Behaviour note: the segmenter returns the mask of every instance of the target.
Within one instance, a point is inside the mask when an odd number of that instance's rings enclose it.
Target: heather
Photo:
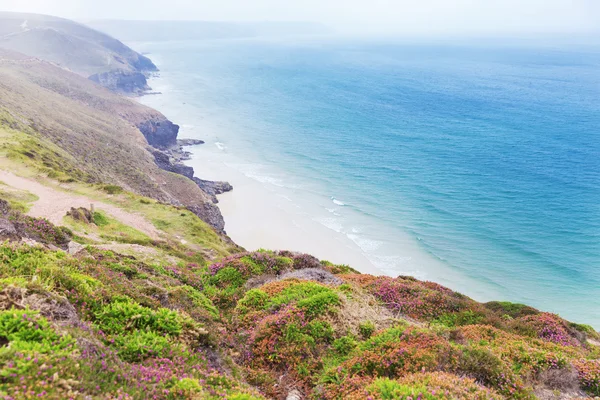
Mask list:
[[[162,239],[138,241],[139,232],[121,228],[122,223],[100,212],[87,224],[66,218],[72,232],[43,220],[43,229],[23,230],[35,243],[4,242],[0,246],[0,392],[3,398],[144,399],[280,399],[297,390],[306,399],[522,399],[549,398],[548,394],[580,398],[599,395],[600,370],[598,334],[591,328],[524,305],[504,302],[480,303],[440,285],[404,276],[393,278],[359,274],[348,266],[331,264],[308,255],[284,251],[234,252],[221,257],[198,242],[177,243],[166,230]],[[59,248],[62,233],[80,242],[82,248],[73,254]],[[34,221],[31,217],[12,211],[19,221]],[[179,211],[179,219],[195,218]],[[136,207],[156,207],[136,201]]]

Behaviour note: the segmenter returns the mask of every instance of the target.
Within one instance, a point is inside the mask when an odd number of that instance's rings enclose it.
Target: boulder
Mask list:
[[[89,224],[93,222],[93,216],[90,210],[87,209],[82,207],[78,208],[77,209],[72,207],[67,213],[66,216],[71,216],[74,220],[82,222]]]

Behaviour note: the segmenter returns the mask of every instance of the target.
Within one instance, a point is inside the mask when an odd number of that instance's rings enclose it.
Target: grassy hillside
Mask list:
[[[107,183],[167,203],[194,208],[201,217],[218,229],[222,229],[222,218],[211,198],[189,179],[160,169],[155,163],[154,157],[149,150],[148,142],[138,127],[142,126],[168,126],[169,122],[160,113],[106,90],[79,76],[37,59],[0,49],[0,153],[13,161],[13,167],[18,168],[19,164],[32,164],[37,166],[40,173],[66,180],[72,180],[91,183]]]
[[[211,263],[199,250],[208,248],[205,231],[188,238],[197,249],[181,252],[172,241],[154,242],[98,212],[89,224],[64,219],[71,227],[97,237],[94,241],[45,223],[42,247],[6,242],[0,245],[0,393],[7,398],[236,399],[488,399],[581,398],[600,394],[599,334],[588,326],[575,324],[524,305],[501,302],[482,304],[441,286],[407,277],[390,278],[358,274],[347,266],[337,266],[306,255],[283,252],[238,253]],[[64,235],[72,235],[87,246],[74,255],[49,247]],[[102,247],[110,241],[142,243],[128,254]],[[194,218],[194,215],[171,217],[156,225],[173,228],[178,218]],[[23,220],[21,214],[11,210],[9,221]],[[30,233],[39,225],[29,220]],[[154,249],[157,257],[148,257],[148,249]]]
[[[9,399],[45,398],[54,399],[241,399],[564,399],[600,396],[600,335],[591,328],[521,304],[502,302],[480,303],[440,285],[403,276],[395,278],[359,274],[350,267],[320,261],[310,255],[270,251],[246,252],[221,237],[192,212],[123,190],[115,185],[88,183],[61,177],[38,179],[39,164],[28,157],[26,162],[4,157],[0,171],[0,247],[0,396]],[[63,213],[55,224],[45,217],[58,207]],[[78,208],[81,200],[95,209]],[[6,170],[18,170],[20,177]]]
[[[42,15],[0,12],[0,47],[16,51],[43,59],[54,63],[86,77],[96,74],[117,70],[131,73],[140,72],[155,71],[156,67],[149,59],[137,53],[119,41],[104,34],[72,21],[60,18]]]

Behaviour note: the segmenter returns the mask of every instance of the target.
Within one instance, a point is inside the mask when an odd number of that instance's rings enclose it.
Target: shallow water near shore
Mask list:
[[[437,281],[482,301],[496,299],[522,302],[600,328],[600,105],[600,51],[591,48],[569,49],[422,45],[334,40],[280,40],[251,39],[192,42],[135,43],[136,50],[148,52],[161,70],[161,76],[150,81],[153,89],[163,94],[143,97],[140,101],[158,109],[182,126],[180,137],[204,139],[207,144],[189,149],[195,154],[189,163],[202,179],[229,180],[236,189],[220,198],[228,232],[235,241],[250,249],[261,247],[306,251],[335,262],[350,264],[366,272],[413,275],[419,278]]]

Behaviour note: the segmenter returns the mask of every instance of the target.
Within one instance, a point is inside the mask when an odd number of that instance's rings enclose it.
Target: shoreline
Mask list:
[[[327,204],[312,202],[317,198],[301,199],[303,193],[292,186],[286,187],[285,180],[261,175],[263,171],[253,172],[243,171],[239,164],[248,163],[250,167],[261,167],[255,160],[241,159],[231,152],[228,146],[235,147],[238,143],[230,143],[228,136],[219,130],[223,127],[205,120],[196,118],[191,107],[178,95],[180,91],[161,75],[156,75],[148,82],[162,94],[137,98],[141,103],[159,111],[180,125],[179,139],[203,140],[204,144],[184,148],[190,154],[182,163],[194,169],[196,176],[203,180],[227,182],[234,186],[232,191],[217,195],[219,209],[225,221],[225,233],[237,244],[251,251],[263,248],[294,251],[311,254],[320,259],[351,266],[362,273],[388,276],[409,275],[421,280],[434,281],[475,298],[486,300],[502,297],[499,292],[483,285],[473,278],[453,270],[423,250],[406,234],[392,244],[394,252],[378,256],[378,264],[373,261],[373,252],[368,250],[373,239],[369,237],[350,238],[357,235],[337,230],[335,221],[330,224],[319,220],[318,213],[325,219],[337,214],[334,209],[341,211],[347,207],[344,203],[334,198],[327,198]],[[182,102],[183,107],[172,106]],[[253,152],[255,148],[245,150]],[[397,228],[395,234],[402,230]]]
[[[214,93],[207,91],[210,97],[203,97],[204,78],[192,75],[188,78],[185,70],[165,59],[161,51],[155,51],[152,56],[163,71],[149,82],[162,95],[142,97],[140,102],[160,111],[181,126],[179,137],[204,140],[205,144],[186,149],[193,154],[184,164],[192,167],[200,179],[231,182],[234,192],[219,195],[217,205],[225,221],[225,231],[234,242],[249,250],[264,248],[276,250],[281,249],[308,253],[337,264],[346,264],[363,273],[392,276],[412,276],[419,280],[435,282],[481,302],[494,301],[508,301],[526,304],[548,311],[575,318],[576,313],[569,313],[553,301],[550,292],[532,293],[523,283],[506,280],[493,269],[485,268],[471,270],[467,267],[455,266],[431,253],[417,238],[405,231],[401,222],[389,223],[363,212],[360,203],[355,204],[341,192],[330,190],[314,177],[294,175],[294,167],[276,162],[281,159],[276,153],[267,153],[271,147],[260,144],[261,136],[245,133],[244,115],[230,114],[226,102],[220,103]],[[199,89],[187,88],[195,84],[201,85]],[[458,246],[448,240],[448,246]]]
[[[420,247],[415,240],[396,226],[389,232],[394,239],[386,244],[386,254],[380,254],[369,249],[371,242],[381,238],[368,237],[349,238],[358,234],[337,230],[335,220],[331,224],[318,221],[317,212],[324,219],[337,215],[333,208],[346,212],[346,205],[335,198],[327,198],[327,205],[315,203],[316,197],[312,194],[306,195],[293,187],[295,183],[286,188],[285,178],[275,178],[267,172],[263,177],[262,164],[251,157],[239,158],[240,152],[257,153],[257,148],[240,147],[241,140],[221,126],[222,120],[213,121],[205,116],[197,117],[197,106],[188,103],[181,88],[174,86],[161,68],[160,54],[153,54],[153,60],[162,72],[151,77],[148,84],[161,95],[137,97],[139,102],[159,111],[180,126],[178,139],[199,139],[206,143],[186,149],[190,154],[183,164],[194,169],[196,176],[203,180],[227,182],[233,186],[233,191],[217,195],[218,207],[225,221],[225,231],[232,241],[248,250],[254,250],[262,248],[303,252],[333,263],[348,265],[362,273],[390,276],[408,275],[421,280],[433,281],[481,301],[504,298],[501,288],[488,285],[460,271],[452,269]],[[252,168],[258,167],[258,171],[241,171],[240,162]],[[297,198],[303,195],[312,197],[308,199]]]

